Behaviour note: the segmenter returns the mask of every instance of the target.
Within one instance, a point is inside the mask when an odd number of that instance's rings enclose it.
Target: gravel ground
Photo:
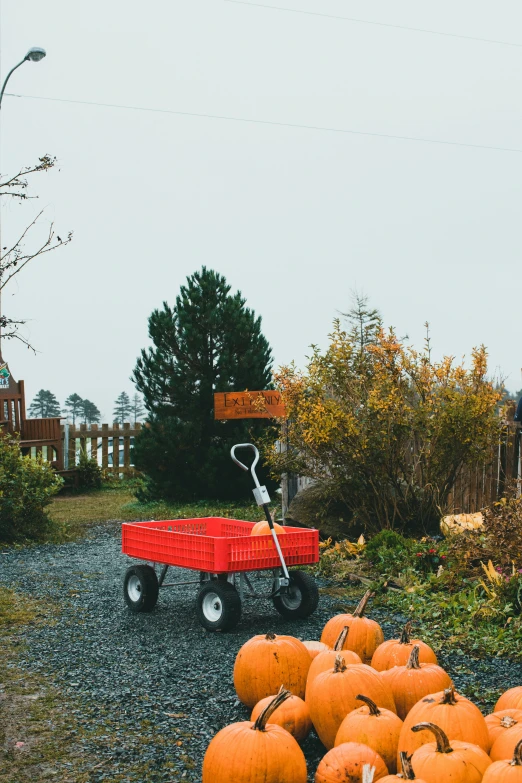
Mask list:
[[[161,590],[158,605],[152,614],[132,615],[123,604],[122,583],[126,568],[132,561],[120,552],[120,526],[92,530],[89,538],[75,543],[42,546],[9,551],[0,555],[0,583],[62,606],[56,624],[24,628],[25,647],[19,658],[20,668],[45,675],[60,691],[64,709],[70,717],[75,751],[70,765],[82,771],[82,758],[96,758],[100,765],[88,778],[93,783],[115,781],[125,783],[200,781],[201,762],[211,736],[228,723],[249,718],[249,711],[237,702],[232,682],[233,661],[241,645],[255,634],[269,631],[292,634],[304,639],[318,639],[324,623],[335,611],[337,600],[323,595],[317,613],[296,625],[281,618],[267,600],[246,600],[242,620],[235,632],[224,634],[206,633],[197,622],[194,611],[195,585]],[[471,661],[460,654],[441,656],[441,663],[451,673],[459,690],[482,689],[489,695],[482,706],[490,708],[495,689],[504,689],[522,683],[522,666],[501,660]],[[314,735],[304,745],[311,780],[324,750]],[[386,638],[394,637],[406,618],[376,618],[382,621]],[[171,569],[169,580],[187,578],[187,571]],[[68,772],[66,765],[58,770],[60,781]]]

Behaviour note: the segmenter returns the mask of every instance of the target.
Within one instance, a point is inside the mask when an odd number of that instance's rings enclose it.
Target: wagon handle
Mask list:
[[[235,455],[236,449],[243,448],[248,448],[254,450],[254,460],[250,468],[251,473],[255,484],[257,488],[260,488],[260,484],[255,471],[255,468],[259,461],[260,456],[257,448],[254,444],[248,443],[241,444],[237,444],[232,447],[230,452],[232,460],[243,470],[247,471],[250,469],[238,459]]]
[[[275,529],[268,505],[270,502],[270,497],[268,491],[265,486],[261,486],[254,469],[259,461],[259,452],[256,446],[250,443],[244,443],[242,444],[237,444],[232,447],[230,452],[232,460],[243,470],[247,471],[250,469],[235,456],[236,449],[243,448],[248,448],[254,450],[254,460],[250,468],[251,473],[256,487],[253,491],[258,506],[262,506],[267,520],[274,543],[278,553],[285,580],[289,584],[289,574]]]

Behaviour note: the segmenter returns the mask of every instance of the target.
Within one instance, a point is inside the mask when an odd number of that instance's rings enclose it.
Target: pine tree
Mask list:
[[[77,394],[73,393],[65,400],[64,407],[64,412],[72,418],[72,424],[75,426],[76,418],[81,415],[82,411],[82,405],[83,401],[81,397]]]
[[[347,319],[351,326],[350,334],[351,342],[359,347],[361,354],[367,346],[373,344],[378,333],[382,325],[382,317],[378,310],[368,306],[368,297],[355,291],[352,294],[352,306],[347,313],[342,313]]]
[[[131,401],[128,394],[124,391],[119,395],[114,404],[113,421],[122,424],[127,421],[132,409]]]
[[[100,422],[101,414],[99,410],[96,405],[87,399],[83,399],[81,406],[81,415],[85,424],[98,423]]]
[[[59,417],[61,414],[60,406],[56,397],[51,391],[41,389],[36,395],[28,409],[30,416],[37,418],[42,418]]]
[[[135,424],[142,419],[145,412],[145,409],[143,405],[142,400],[139,394],[136,391],[130,401],[131,407],[131,421]]]
[[[149,496],[166,497],[177,499],[250,497],[250,480],[233,465],[229,453],[232,445],[250,440],[251,434],[265,425],[263,420],[214,421],[213,394],[217,391],[263,390],[271,387],[271,349],[261,330],[261,319],[245,306],[245,301],[239,292],[232,294],[224,276],[204,268],[190,276],[182,287],[173,308],[164,302],[163,309],[154,311],[149,318],[149,334],[154,347],[142,351],[134,370],[133,379],[148,411],[147,425],[135,439],[134,458],[136,466],[149,476]]]

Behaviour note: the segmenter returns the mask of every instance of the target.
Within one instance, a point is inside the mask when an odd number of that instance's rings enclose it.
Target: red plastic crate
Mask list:
[[[257,536],[249,535],[255,523],[214,517],[209,518],[129,523],[122,524],[122,552],[130,556],[142,560],[213,573],[222,573],[268,569],[280,566],[279,558],[271,535]],[[278,537],[285,561],[288,566],[311,564],[319,561],[319,538],[317,530],[284,526],[286,533]]]

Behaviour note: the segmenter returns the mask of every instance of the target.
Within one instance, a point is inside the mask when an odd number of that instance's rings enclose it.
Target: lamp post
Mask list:
[[[0,92],[0,109],[1,107],[2,100],[7,83],[9,79],[15,70],[21,66],[24,62],[29,61],[38,62],[46,56],[46,52],[43,48],[39,47],[32,47],[27,53],[23,60],[21,61],[11,69],[7,75]]]

